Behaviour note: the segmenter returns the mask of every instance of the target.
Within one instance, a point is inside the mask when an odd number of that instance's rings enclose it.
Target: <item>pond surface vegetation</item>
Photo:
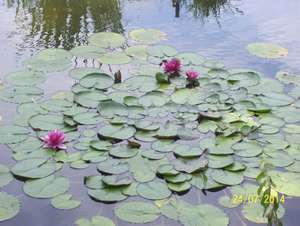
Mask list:
[[[42,0],[38,1],[3,1],[0,7],[0,50],[2,86],[0,92],[1,105],[0,140],[1,145],[0,176],[0,225],[95,225],[102,221],[103,225],[131,225],[145,222],[145,225],[201,225],[204,220],[212,225],[257,225],[256,221],[265,224],[267,219],[262,217],[263,208],[259,203],[260,197],[256,195],[259,184],[255,180],[261,171],[259,167],[263,158],[269,166],[275,166],[277,170],[269,168],[267,180],[271,177],[274,197],[278,194],[279,203],[278,216],[284,225],[293,225],[300,220],[297,214],[300,193],[299,138],[300,105],[297,101],[300,96],[299,83],[300,42],[298,25],[300,1],[227,1],[223,0],[205,1],[116,1],[64,1]],[[47,136],[47,131],[59,130],[65,131],[67,151],[43,148],[44,142],[39,138]],[[162,62],[173,58],[179,59],[182,67],[174,78],[162,69]],[[198,72],[199,76],[190,86],[185,74],[187,70]]]

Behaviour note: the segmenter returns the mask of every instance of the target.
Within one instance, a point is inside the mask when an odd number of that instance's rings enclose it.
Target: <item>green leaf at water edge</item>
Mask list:
[[[142,152],[142,156],[147,158],[149,159],[156,160],[161,159],[165,157],[165,153],[155,153],[155,150],[146,150]]]
[[[222,196],[219,200],[219,204],[224,207],[229,208],[234,208],[240,205],[241,204],[240,202],[236,202],[235,199],[231,198],[230,200],[230,197],[226,196]]]
[[[180,53],[175,56],[175,58],[179,59],[180,60],[182,65],[190,65],[188,64],[195,65],[199,65],[203,63],[204,61],[205,63],[205,58],[202,56],[196,53],[188,52],[184,52],[186,53]]]
[[[83,58],[91,58],[93,59],[102,56],[104,52],[105,53],[107,52],[104,48],[97,46],[77,46],[70,50],[71,53],[75,56]]]
[[[104,73],[104,71],[100,69],[96,68],[88,68],[84,67],[86,68],[78,68],[72,69],[69,73],[69,75],[73,78],[77,79],[81,79],[88,74],[95,73]]]
[[[179,171],[189,173],[193,173],[199,171],[203,169],[208,165],[209,161],[205,158],[193,157],[195,158],[184,158],[180,157],[182,158],[174,159],[171,163],[175,165],[175,169]]]
[[[288,54],[288,50],[281,46],[269,43],[253,43],[248,45],[247,44],[246,48],[248,52],[254,55],[265,58],[280,58],[281,56],[285,56]]]
[[[231,145],[233,146],[230,147],[236,151],[234,153],[239,156],[246,157],[253,157],[258,155],[262,153],[263,151],[263,146],[262,146],[259,144],[242,142]]]
[[[78,114],[72,119],[75,119],[73,120],[81,124],[90,125],[98,124],[99,123],[103,121],[104,119],[103,117],[99,117],[101,116],[97,113],[93,112],[87,112]]]
[[[109,159],[105,161],[99,163],[97,167],[99,171],[109,174],[120,174],[126,172],[130,167],[131,166],[127,163],[121,163],[121,159]]]
[[[149,43],[154,43],[161,40],[167,40],[167,34],[161,31],[153,29],[138,29],[131,31],[129,34],[130,38],[131,38],[136,41],[140,42]]]
[[[7,185],[8,184],[14,179],[12,172],[11,174],[9,168],[5,166],[0,164],[0,188]]]
[[[51,203],[51,205],[57,209],[61,209],[65,210],[68,209],[72,209],[76,208],[81,204],[81,200],[69,200],[71,199],[73,195],[69,194],[65,194],[52,198]]]
[[[85,179],[84,181],[86,186],[91,189],[99,189],[107,187],[109,185],[105,184],[102,180],[102,176],[103,177],[105,176],[96,175],[98,176],[93,175],[91,176],[90,176],[83,178]]]
[[[66,111],[72,107],[73,105],[73,104],[67,101],[63,100],[47,100],[43,102],[40,105],[42,108],[48,111],[57,112]]]
[[[76,93],[74,98],[76,102],[84,107],[91,108],[97,108],[97,107],[100,102],[100,101],[108,99],[107,98],[107,96],[101,91],[102,92],[90,91],[81,91],[77,93]]]
[[[111,226],[115,226],[114,222],[111,220],[105,217],[100,216],[96,216],[92,218],[92,222],[89,221],[89,220],[82,218],[78,220],[75,222],[76,226],[91,226],[100,225]]]
[[[10,219],[17,215],[17,212],[18,214],[20,208],[20,204],[17,198],[4,192],[0,192],[0,222],[3,221]]]
[[[179,221],[185,226],[203,226],[210,225],[227,226],[229,223],[229,219],[227,215],[220,209],[219,208],[209,204],[200,204],[193,207],[185,207],[180,210],[178,216]]]
[[[27,178],[42,178],[47,176],[51,174],[56,170],[56,166],[52,163],[50,162],[46,162],[47,160],[48,159],[29,158],[31,159],[26,159],[18,162],[11,167],[11,169],[12,173],[18,176],[24,177]]]
[[[34,87],[6,87],[0,91],[0,99],[1,99],[8,102],[17,103],[23,103],[35,101],[39,100],[42,96],[43,92],[41,89]]]
[[[95,59],[101,63],[112,65],[128,64],[131,60],[133,58],[129,57],[123,53],[117,52],[108,52],[97,58]]]
[[[90,73],[92,74],[88,74],[81,79],[79,83],[80,83],[80,85],[86,88],[93,88],[93,87],[97,89],[104,90],[108,89],[110,87],[114,84],[114,81],[112,77],[106,74],[102,73]]]
[[[55,154],[54,159],[57,162],[72,162],[77,160],[80,159],[81,155],[81,152],[75,152],[68,155],[65,150],[61,150],[59,151]]]
[[[105,187],[107,188],[97,189],[88,189],[88,193],[89,195],[97,200],[103,201],[106,202],[112,202],[121,201],[127,198],[129,196],[124,195],[121,191],[119,187]]]
[[[98,131],[98,133],[99,135],[109,139],[116,139],[123,140],[128,139],[132,137],[136,131],[134,128],[135,127],[130,126],[124,127],[124,125],[120,124],[108,124],[110,125],[102,126]]]
[[[18,126],[9,125],[7,126],[0,126],[0,143],[16,143],[25,140],[30,132],[27,128]]]
[[[98,111],[100,114],[102,116],[106,118],[111,118],[115,117],[115,115],[123,116],[127,116],[129,113],[127,109],[124,105],[111,101],[107,101],[105,102],[99,103],[99,105],[97,107]]]
[[[117,175],[114,175],[110,176],[105,176],[101,178],[103,182],[109,185],[110,186],[115,186],[128,185],[132,183],[132,180],[128,177],[118,178],[118,176]]]
[[[149,184],[139,184],[137,187],[137,191],[139,195],[145,198],[154,200],[157,199],[162,199],[166,198],[170,196],[172,192],[170,191],[165,183],[163,183],[155,181],[151,181],[147,183]]]
[[[46,130],[56,130],[61,129],[65,126],[64,125],[63,117],[58,115],[52,115],[48,114],[46,115],[36,115],[29,118],[29,125],[35,129]]]
[[[168,183],[168,188],[173,191],[178,192],[183,192],[189,190],[191,188],[191,184],[189,182],[185,181],[186,182],[178,183]]]
[[[127,202],[121,204],[114,209],[114,211],[117,217],[125,221],[133,223],[144,223],[151,222],[155,220],[159,217],[156,213],[160,213],[159,209],[154,205],[146,202]]]
[[[191,147],[188,145],[181,145],[177,147],[173,150],[173,152],[181,157],[197,157],[201,155],[202,155],[203,151],[203,150],[198,147]]]
[[[38,179],[30,179],[26,181],[23,187],[24,192],[28,195],[32,197],[39,198],[51,198],[55,196],[59,195],[65,192],[69,189],[70,185],[70,181],[66,178],[62,176],[56,177],[52,174],[44,178]]]
[[[126,43],[126,39],[121,35],[116,33],[110,32],[100,32],[95,34],[94,34],[89,37],[89,42],[93,45],[102,47],[106,48],[109,47],[114,48],[122,45]]]
[[[203,93],[200,89],[197,88],[193,89],[183,88],[179,88],[172,93],[171,98],[172,101],[178,104],[183,104],[187,103],[191,105],[194,105],[199,104],[203,102],[205,97]]]
[[[119,146],[116,146],[109,149],[109,154],[115,157],[122,158],[129,158],[134,156],[138,153],[138,149],[136,148],[131,148],[131,146],[129,145],[123,145]]]
[[[211,178],[219,183],[230,185],[234,185],[242,183],[244,179],[242,172],[235,172],[218,169],[214,169],[211,174]]]
[[[213,168],[222,168],[230,165],[233,164],[234,160],[234,158],[230,155],[219,155],[207,154],[206,157],[208,160],[208,167]]]
[[[20,85],[24,86],[29,85],[33,85],[40,84],[46,81],[47,79],[48,78],[43,76],[46,74],[40,72],[27,70],[29,71],[23,71],[15,72],[10,74],[5,77],[5,81],[10,84],[15,85]]]

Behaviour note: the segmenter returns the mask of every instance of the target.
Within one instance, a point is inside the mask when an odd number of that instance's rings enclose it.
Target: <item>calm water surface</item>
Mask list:
[[[247,68],[262,72],[266,77],[274,78],[278,71],[285,70],[299,75],[300,63],[300,40],[299,17],[300,1],[296,0],[247,0],[233,1],[219,0],[203,1],[181,0],[179,10],[171,0],[153,0],[149,1],[119,0],[42,0],[2,1],[0,5],[0,79],[4,78],[7,74],[25,69],[22,65],[23,61],[36,55],[38,51],[47,48],[61,48],[69,50],[76,46],[87,44],[87,38],[94,33],[104,31],[118,32],[128,38],[128,33],[132,30],[140,28],[151,28],[161,30],[168,34],[168,40],[160,43],[174,46],[180,52],[195,52],[201,54],[208,60],[220,61],[225,64],[225,69],[238,68]],[[1,226],[22,225],[40,225],[44,226],[63,225],[73,225],[78,218],[85,218],[91,220],[92,216],[100,215],[110,218],[119,225],[132,225],[114,217],[112,212],[116,204],[104,204],[93,201],[86,194],[87,190],[83,184],[82,178],[87,175],[95,174],[96,163],[85,170],[77,170],[74,176],[74,170],[66,166],[55,175],[67,175],[73,184],[67,193],[72,194],[74,199],[81,199],[82,203],[80,207],[73,210],[63,211],[54,209],[50,204],[50,199],[36,199],[27,197],[22,190],[23,182],[15,180],[0,190],[12,194],[18,198],[21,204],[21,211],[11,220],[0,223]],[[44,90],[44,97],[40,101],[50,99],[52,94],[59,90],[69,90],[74,83],[73,79],[68,76],[68,71],[76,67],[100,67],[93,60],[86,61],[74,59],[73,64],[68,70],[56,73],[47,73],[48,80],[43,84],[36,86]],[[289,50],[289,55],[278,59],[266,59],[253,56],[246,51],[245,46],[255,42],[265,42],[281,45]],[[219,192],[208,192],[206,197],[200,190],[192,188],[190,192],[181,197],[192,204],[207,203],[219,206],[217,199],[224,195],[224,191],[229,193],[228,188]],[[286,213],[282,220],[284,225],[295,225],[300,219],[298,212],[298,198],[286,199]],[[12,118],[17,114],[16,109],[17,105],[1,101],[0,114],[3,118],[0,125],[12,125]],[[243,218],[239,207],[234,209],[223,209],[229,216],[231,225],[256,225]],[[10,167],[16,162],[11,156],[12,152],[5,145],[1,145],[1,153],[0,164]],[[147,225],[180,225],[175,221],[161,217]],[[114,66],[110,68],[103,66],[104,71],[121,69],[125,75],[129,66]],[[125,201],[140,200],[136,196]]]

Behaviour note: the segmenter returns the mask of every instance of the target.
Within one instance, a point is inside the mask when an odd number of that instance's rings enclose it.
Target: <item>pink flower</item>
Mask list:
[[[163,62],[164,66],[163,69],[167,72],[173,73],[181,69],[183,67],[181,66],[180,65],[180,60],[175,58],[171,59],[173,60],[167,60],[167,62]]]
[[[186,71],[186,75],[188,80],[193,80],[197,78],[198,78],[199,74],[198,73],[194,71],[188,71],[190,70]]]
[[[68,136],[63,136],[64,132],[59,130],[56,130],[52,131],[48,131],[48,136],[40,138],[43,140],[48,143],[43,146],[44,147],[49,147],[62,149],[66,149],[66,146],[62,143],[66,138]]]

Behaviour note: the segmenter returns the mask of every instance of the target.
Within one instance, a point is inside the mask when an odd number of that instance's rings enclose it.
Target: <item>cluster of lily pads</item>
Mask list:
[[[118,202],[133,196],[141,196],[144,201],[126,202],[117,205],[114,212],[119,219],[134,223],[144,223],[156,220],[160,213],[185,225],[200,225],[204,221],[220,226],[229,224],[229,217],[221,208],[208,204],[199,204],[194,206],[177,197],[170,198],[173,193],[178,194],[185,193],[193,187],[203,190],[217,189],[230,186],[231,195],[257,195],[257,185],[247,182],[240,186],[247,179],[255,179],[261,171],[259,167],[262,159],[277,167],[283,167],[280,171],[274,170],[269,172],[278,192],[289,196],[300,196],[300,149],[300,126],[295,124],[300,121],[300,103],[295,101],[300,97],[300,88],[293,85],[287,94],[283,94],[284,87],[283,83],[300,85],[299,76],[284,72],[278,72],[275,79],[264,77],[261,73],[246,69],[233,69],[225,70],[222,62],[206,61],[204,57],[196,53],[179,53],[174,47],[162,44],[125,46],[127,40],[117,33],[97,33],[88,38],[91,45],[75,47],[69,52],[61,49],[43,50],[34,57],[23,62],[23,66],[30,70],[13,73],[5,77],[5,82],[14,86],[4,87],[0,92],[0,98],[5,101],[20,104],[17,109],[19,114],[13,119],[14,125],[0,126],[0,143],[5,143],[13,150],[13,158],[17,161],[10,169],[0,164],[0,187],[7,185],[16,177],[25,181],[23,188],[25,194],[37,198],[52,198],[51,203],[57,209],[71,209],[80,206],[81,200],[70,200],[72,194],[63,194],[71,187],[67,175],[55,176],[55,172],[64,167],[71,167],[78,170],[93,167],[96,173],[81,178],[87,189],[87,193],[92,199],[103,202]],[[42,98],[43,90],[33,86],[47,81],[44,72],[54,72],[69,68],[73,56],[97,60],[102,64],[115,65],[130,64],[138,68],[129,69],[130,75],[121,82],[98,68],[74,68],[68,74],[78,82],[68,91],[58,91],[52,95],[52,99],[38,102]],[[166,39],[166,34],[156,30],[137,29],[129,33],[130,38],[137,42],[152,43]],[[67,151],[42,147],[46,144],[41,138],[46,136],[49,131],[64,130]],[[246,201],[241,210],[247,220],[260,223],[267,223],[267,218],[262,216],[264,209],[258,202],[252,203]],[[6,213],[0,216],[0,221],[10,219],[18,213],[19,207],[17,198],[0,191],[0,200],[6,200],[0,207],[1,211],[6,207]],[[177,72],[179,76],[171,77],[161,67],[161,63],[176,58],[183,68]],[[86,219],[79,219],[75,224],[82,225],[105,221],[107,225],[115,225],[112,221],[104,217],[93,217],[92,223]],[[185,71],[198,72],[197,87],[187,87],[190,82],[185,75]],[[233,204],[231,197],[221,197],[220,206],[232,208],[239,204]],[[284,208],[280,205],[277,216],[281,218],[284,214]],[[120,70],[119,76],[127,73]],[[29,135],[32,131],[35,135]]]

